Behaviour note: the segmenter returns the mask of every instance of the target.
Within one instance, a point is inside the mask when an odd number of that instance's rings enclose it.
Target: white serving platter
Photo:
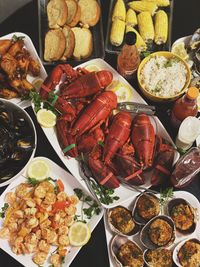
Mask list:
[[[27,76],[27,80],[31,83],[36,79],[40,78],[44,80],[47,76],[47,75],[46,71],[41,61],[35,48],[31,39],[27,34],[20,32],[14,32],[0,37],[0,40],[8,39],[12,39],[13,35],[15,35],[18,37],[24,36],[24,43],[26,48],[29,52],[30,54],[33,58],[38,60],[40,65],[40,75],[35,77],[32,76],[28,74]],[[31,105],[31,102],[27,100],[23,100],[23,101],[19,98],[14,98],[9,100],[10,101],[16,104],[22,108],[24,109]]]
[[[79,182],[70,174],[52,161],[50,159],[42,157],[37,157],[32,160],[40,159],[45,160],[49,165],[51,170],[50,173],[50,177],[54,179],[60,178],[64,184],[65,192],[69,195],[74,195],[73,188],[80,188],[84,193],[88,194]],[[32,254],[22,255],[17,255],[13,253],[9,245],[7,240],[0,239],[0,248],[10,255],[12,257],[23,265],[29,267],[35,267],[36,265],[32,260]],[[9,185],[0,197],[0,210],[4,205],[5,201],[4,200],[6,193],[11,191],[15,191],[16,186],[21,183],[26,181],[26,170],[23,175],[21,175]],[[68,267],[71,263],[82,247],[71,247],[69,252],[65,258],[65,263],[61,266]],[[103,209],[99,215],[94,215],[88,222],[91,231],[93,231],[101,219],[103,215]],[[77,210],[76,215],[81,214],[81,208],[82,202],[80,201],[77,206]],[[50,253],[54,252],[56,247],[52,245]],[[50,265],[50,262],[46,262],[42,267],[46,267]],[[3,219],[0,219],[0,229],[3,225]],[[87,207],[86,203],[85,205],[86,209]]]
[[[57,154],[71,173],[82,185],[84,187],[88,190],[85,183],[81,177],[79,173],[78,162],[76,159],[64,156],[59,144],[56,134],[56,128],[46,128],[42,127],[43,130],[47,138]],[[132,101],[147,104],[144,100],[134,88],[121,76],[120,76],[118,72],[102,59],[94,59],[77,66],[78,67],[85,67],[91,65],[96,65],[101,70],[110,70],[113,74],[113,80],[118,80],[124,84],[132,88]],[[129,199],[139,194],[138,192],[128,189],[122,186],[118,187],[120,188],[115,189],[114,195],[119,196],[119,200],[118,200],[113,203],[108,205],[102,204],[102,206],[106,208],[110,208],[120,204]],[[168,141],[175,146],[171,138],[162,124],[159,119],[155,117],[157,128],[157,133],[162,137]],[[179,156],[179,152],[175,152],[174,163],[178,160]],[[147,188],[151,187],[150,181],[147,181],[143,186]],[[32,105],[32,106],[34,110],[34,105]]]
[[[175,248],[179,243],[188,238],[199,238],[200,226],[200,217],[199,219],[200,213],[200,204],[198,200],[195,196],[188,192],[184,191],[175,191],[174,193],[174,197],[177,198],[182,198],[186,200],[195,210],[196,215],[198,220],[197,223],[195,231],[192,234],[188,235],[184,235],[184,236],[176,232],[176,238],[174,242],[169,248],[175,249]],[[110,244],[112,239],[115,235],[110,229],[108,224],[107,221],[107,216],[105,212],[104,216],[105,234],[106,234],[107,246],[109,258],[110,267],[117,267],[113,258],[111,254],[110,248]],[[135,198],[133,196],[133,198],[123,203],[124,204],[122,205],[130,210],[132,210],[134,203]],[[134,241],[141,247],[143,251],[146,249],[141,243],[139,238],[139,234],[138,234],[133,237],[127,237],[131,240]],[[159,197],[159,193],[157,196]]]

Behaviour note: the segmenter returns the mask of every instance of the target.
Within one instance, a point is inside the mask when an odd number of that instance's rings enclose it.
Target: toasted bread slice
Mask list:
[[[79,2],[78,2],[81,9],[81,14],[80,21],[83,25],[88,26],[92,26],[96,25],[99,20],[101,11],[100,12],[100,7],[96,0],[79,0]]]
[[[74,0],[65,0],[68,8],[68,14],[66,22],[67,25],[70,24],[76,14],[78,6],[77,2]]]
[[[74,50],[75,44],[75,37],[73,32],[69,26],[65,26],[64,28],[63,26],[63,31],[66,41],[65,51],[61,59],[62,60],[66,60],[72,56]]]
[[[68,25],[68,26],[73,27],[75,27],[78,23],[80,19],[81,14],[81,10],[79,5],[77,2],[77,10],[75,15],[72,20]]]
[[[68,10],[67,5],[65,1],[66,0],[51,0],[47,5],[47,12],[49,28],[59,28],[59,27],[64,25],[66,22],[68,14]]]
[[[91,32],[89,29],[77,27],[75,27],[71,29],[74,33],[75,37],[75,47],[73,53],[73,57],[77,60],[83,59],[88,57],[92,54],[93,48],[93,41]]]
[[[66,43],[66,39],[61,29],[52,29],[54,30],[50,30],[46,33],[45,40],[44,59],[47,61],[52,61],[59,60],[62,56],[64,54]]]

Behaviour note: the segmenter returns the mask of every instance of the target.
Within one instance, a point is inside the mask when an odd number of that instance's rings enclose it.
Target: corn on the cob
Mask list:
[[[115,19],[112,23],[110,37],[110,41],[112,45],[116,46],[120,46],[122,44],[124,36],[125,28],[125,21],[123,21],[119,19]]]
[[[133,27],[137,25],[137,17],[135,11],[133,9],[129,8],[126,14],[126,25],[132,26]]]
[[[169,6],[170,5],[170,1],[168,0],[141,0],[143,1],[150,2],[154,2],[157,6],[164,7]]]
[[[135,11],[138,12],[142,12],[147,11],[153,16],[158,7],[154,2],[142,1],[133,1],[127,4]]]
[[[113,10],[112,19],[113,22],[116,19],[121,19],[119,20],[125,21],[126,17],[126,9],[125,4],[123,0],[117,0]]]
[[[154,38],[155,43],[159,45],[165,43],[166,43],[168,35],[168,17],[166,13],[162,10],[160,10],[156,13],[155,18],[155,40]]]
[[[140,35],[137,30],[136,30],[132,27],[127,25],[126,28],[126,33],[130,31],[135,32],[137,37],[136,42],[135,44],[139,52],[144,51],[148,50],[147,49],[147,45],[146,44]]]
[[[154,30],[153,21],[151,16],[149,12],[142,12],[137,16],[138,22],[138,24],[139,32],[145,42],[147,43],[154,40]]]

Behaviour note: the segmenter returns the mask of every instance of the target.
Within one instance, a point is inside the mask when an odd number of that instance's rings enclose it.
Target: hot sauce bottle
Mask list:
[[[134,32],[127,32],[125,38],[125,43],[117,59],[117,71],[125,78],[129,80],[129,79],[133,78],[133,74],[136,73],[137,70],[140,63],[140,58],[139,53],[136,46],[135,45],[137,36],[136,35]]]
[[[174,128],[178,129],[181,123],[185,118],[189,116],[193,116],[196,117],[198,112],[197,99],[197,98],[199,94],[199,90],[195,87],[190,87],[187,92],[186,94],[176,101],[173,108],[171,112],[171,122],[174,127]]]

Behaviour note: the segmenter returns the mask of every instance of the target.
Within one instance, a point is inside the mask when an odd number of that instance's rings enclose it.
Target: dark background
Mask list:
[[[18,10],[4,21],[0,25],[0,36],[2,36],[12,32],[23,32],[30,36],[38,52],[39,52],[38,33],[38,24],[37,1],[34,0]],[[92,236],[88,244],[82,248],[77,256],[72,263],[70,267],[108,267],[109,265],[106,241],[103,219],[102,219],[92,234]],[[192,34],[200,25],[200,0],[174,0],[173,20],[172,29],[172,42],[181,37]],[[33,119],[36,126],[38,141],[36,156],[45,156],[51,159],[65,169],[66,168],[52,148],[40,127],[39,127],[31,108],[26,109]],[[158,116],[174,140],[176,134],[170,126],[167,111],[172,105],[166,105],[159,108]],[[3,266],[16,267],[21,265],[4,252],[1,249],[0,256],[0,265]],[[104,40],[106,35],[106,29],[108,17],[108,13],[110,1],[106,0],[101,0],[104,34]],[[198,176],[190,185],[184,189],[192,193],[200,200],[200,181]],[[114,67],[116,67],[116,56],[114,55],[106,54],[105,60]],[[49,67],[45,69],[49,72],[52,69]],[[0,193],[2,193],[5,188],[1,188]],[[6,2],[6,1],[0,0],[0,2]]]

